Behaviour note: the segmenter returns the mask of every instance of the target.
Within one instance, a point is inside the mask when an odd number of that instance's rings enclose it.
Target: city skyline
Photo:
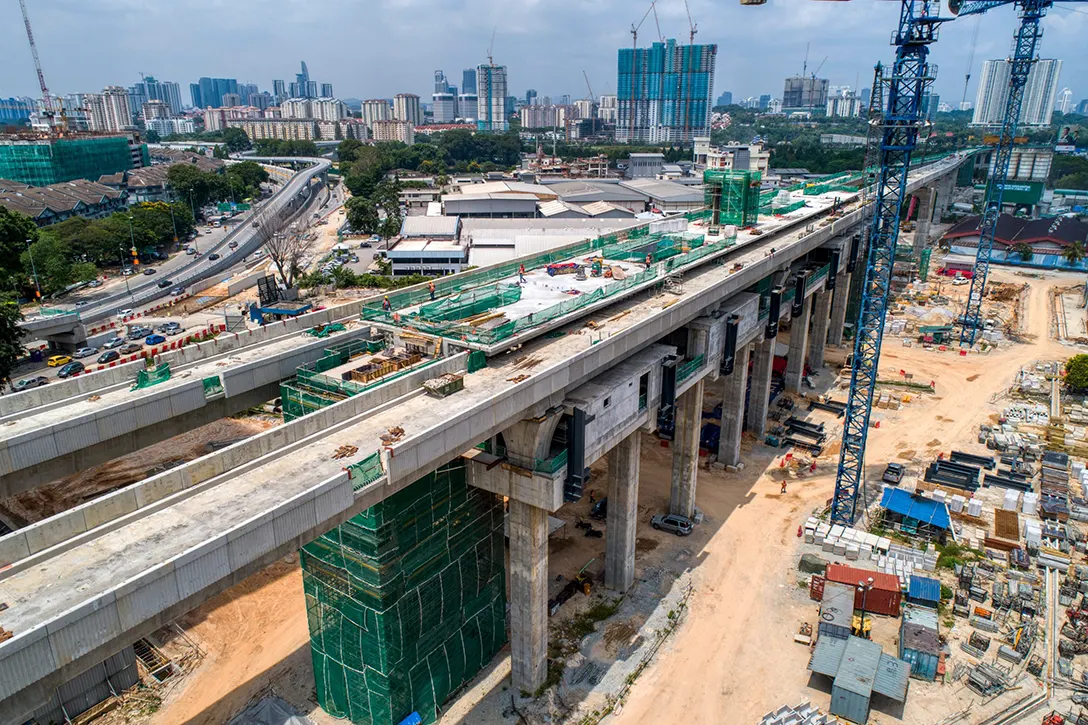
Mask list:
[[[144,7],[122,0],[106,0],[89,9],[71,0],[58,0],[31,8],[36,38],[50,92],[60,94],[98,91],[107,85],[134,83],[140,71],[187,86],[201,77],[229,77],[271,91],[273,79],[292,79],[304,58],[315,76],[333,84],[341,98],[391,98],[398,93],[415,93],[428,101],[434,68],[445,68],[456,84],[462,71],[484,63],[492,28],[497,28],[493,56],[509,69],[509,94],[521,96],[529,88],[542,89],[540,95],[586,97],[583,70],[587,71],[596,96],[616,93],[616,49],[630,46],[630,25],[638,8],[613,0],[603,0],[588,8],[572,2],[513,8],[496,0],[465,0],[477,13],[431,0],[401,0],[382,11],[382,25],[350,23],[358,8],[336,6],[344,21],[328,25],[319,7],[290,5],[274,12],[242,13],[255,31],[249,34],[197,22],[200,4],[182,14],[165,7]],[[870,86],[873,62],[892,58],[887,33],[894,26],[897,5],[857,0],[848,6],[811,2],[786,4],[773,0],[760,9],[703,0],[689,0],[699,30],[696,43],[719,43],[714,96],[727,89],[737,98],[779,93],[783,78],[800,72],[808,43],[809,73],[827,56],[820,73],[834,85]],[[941,68],[935,90],[954,106],[959,105],[975,23],[981,24],[967,99],[974,99],[983,59],[1004,56],[1016,22],[1011,9],[947,24],[931,57]],[[1061,81],[1079,102],[1088,92],[1078,67],[1079,37],[1088,32],[1088,15],[1056,6],[1044,22],[1043,56],[1068,60]],[[40,96],[17,5],[5,5],[0,12],[0,41],[11,47],[1,96]],[[688,27],[682,1],[665,0],[658,5],[663,36],[686,40]],[[656,31],[644,24],[638,45],[645,48],[657,40]],[[342,63],[345,47],[356,47],[362,62]],[[362,74],[353,69],[369,65],[382,68],[382,74]],[[537,50],[548,53],[549,63],[537,63]],[[777,51],[756,57],[753,53],[770,45]],[[155,28],[155,33],[136,33],[135,28]],[[736,34],[736,22],[747,26],[744,33]],[[118,33],[116,29],[132,26],[133,32]],[[143,57],[136,69],[130,58]]]

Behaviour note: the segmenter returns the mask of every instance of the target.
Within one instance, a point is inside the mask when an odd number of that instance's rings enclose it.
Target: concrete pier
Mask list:
[[[814,371],[818,371],[823,367],[825,350],[830,320],[832,294],[825,289],[821,289],[814,294],[812,315],[813,316],[811,337],[809,341],[808,357],[809,365]]]
[[[791,392],[798,393],[801,389],[806,357],[806,351],[809,332],[809,323],[811,318],[812,304],[809,298],[803,300],[801,313],[792,319],[790,331],[790,338],[785,376],[785,389]]]
[[[676,399],[675,431],[673,443],[672,478],[670,501],[670,513],[691,518],[694,514],[699,454],[699,439],[701,430],[704,381],[700,380]]]
[[[833,346],[838,347],[842,345],[847,306],[851,281],[852,273],[842,273],[836,281],[836,288],[833,294],[829,327],[827,339],[827,343]]]
[[[913,253],[916,260],[920,259],[921,252],[929,245],[929,233],[934,207],[935,187],[923,187],[914,194],[918,197],[917,221],[914,234]]]
[[[547,511],[511,498],[509,505],[510,577],[510,594],[512,682],[514,688],[532,693],[538,689],[546,678],[548,633],[547,624],[548,532]]]
[[[741,461],[740,450],[744,419],[746,393],[751,345],[738,346],[735,355],[735,366],[733,372],[723,379],[724,385],[722,408],[722,419],[717,457],[719,463],[730,466],[737,466]],[[753,386],[753,396],[755,393],[755,386]]]
[[[751,388],[749,396],[748,427],[752,434],[761,440],[766,433],[770,401],[770,389],[772,376],[775,340],[771,339],[753,343],[753,354]]]
[[[605,586],[620,593],[628,591],[634,580],[635,548],[636,541],[641,443],[641,431],[636,431],[624,439],[608,453],[608,500],[605,569]]]

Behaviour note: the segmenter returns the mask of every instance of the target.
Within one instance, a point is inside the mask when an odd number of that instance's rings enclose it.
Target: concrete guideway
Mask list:
[[[719,255],[744,266],[736,272],[705,257],[685,272],[683,294],[673,297],[634,295],[611,301],[595,317],[609,320],[599,342],[584,334],[581,320],[565,321],[565,335],[524,340],[517,359],[539,359],[526,380],[515,382],[519,364],[512,358],[493,358],[488,367],[465,377],[465,388],[438,404],[416,392],[327,429],[321,427],[342,411],[357,411],[359,395],[268,433],[291,438],[291,431],[313,431],[305,441],[238,467],[201,485],[201,490],[177,493],[157,510],[138,511],[86,534],[69,548],[62,540],[40,554],[32,567],[15,566],[0,582],[0,598],[12,606],[0,616],[0,623],[17,635],[0,646],[0,666],[14,675],[0,686],[0,712],[16,711],[48,692],[48,688],[105,658],[113,651],[401,488],[481,441],[562,403],[568,394],[678,328],[697,322],[711,310],[731,314],[754,296],[727,302],[773,272],[853,229],[865,213],[859,209],[820,229],[789,221],[790,231],[756,237]],[[406,437],[381,451],[386,476],[355,491],[345,467],[380,450],[379,436],[395,425],[405,428]],[[710,342],[721,319],[706,324],[705,361],[677,392],[682,396],[716,372],[722,353]],[[956,163],[920,171],[914,183],[919,185],[955,168]],[[331,452],[344,443],[361,447],[358,455],[342,460],[331,459]],[[741,326],[749,337],[737,344],[751,344],[758,336],[758,320],[744,319]],[[194,471],[199,460],[179,468]],[[689,356],[699,347],[689,344]]]

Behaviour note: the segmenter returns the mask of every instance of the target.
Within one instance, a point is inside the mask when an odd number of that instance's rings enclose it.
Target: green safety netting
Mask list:
[[[473,373],[483,368],[487,367],[487,358],[485,353],[481,351],[472,351],[469,355],[467,360],[466,369],[468,373]]]
[[[170,379],[171,374],[169,363],[162,363],[155,368],[150,370],[145,369],[138,372],[136,382],[132,387],[131,390],[143,389],[160,383]]]
[[[384,473],[381,461],[380,453],[376,452],[359,462],[348,467],[353,489],[357,491],[366,485],[372,483],[380,478]]]
[[[827,264],[810,274],[806,280],[806,294],[812,290],[815,286],[829,274],[830,264]]]
[[[300,552],[318,704],[330,714],[366,725],[395,725],[416,711],[425,723],[435,723],[441,703],[482,669],[506,642],[503,507],[500,497],[466,485],[464,464],[460,459],[423,478],[305,546]]]
[[[363,383],[326,376],[322,372],[343,363],[328,364],[337,357],[329,356],[312,364],[315,369],[305,366],[298,368],[294,378],[280,383],[280,393],[283,418],[286,423],[370,389],[398,379],[438,363],[441,359],[433,359],[421,364],[399,370],[391,374]],[[320,370],[316,369],[323,359],[326,363]],[[355,341],[356,346],[366,341]]]
[[[705,206],[711,211],[712,222],[715,214],[718,218],[717,223],[746,227],[753,225],[757,222],[760,204],[761,172],[746,170],[708,170],[703,173]]]
[[[676,368],[676,379],[678,383],[684,381],[702,367],[705,362],[705,355],[699,355],[689,360],[684,362]]]
[[[344,325],[340,323],[327,324],[329,325],[317,326],[306,331],[306,333],[318,338],[325,338],[331,335],[332,333],[342,331],[346,329]]]
[[[224,388],[220,376],[216,375],[217,376],[211,376],[203,379],[203,388],[205,397],[209,398],[224,392]]]
[[[502,306],[513,304],[521,299],[522,289],[518,284],[498,284],[484,287],[448,297],[431,303],[422,305],[419,311],[419,318],[430,321],[445,321],[458,320],[474,316]]]

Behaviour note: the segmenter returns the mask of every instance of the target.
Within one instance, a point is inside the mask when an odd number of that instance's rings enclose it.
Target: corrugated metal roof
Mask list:
[[[936,655],[940,648],[939,638],[937,632],[931,628],[910,622],[904,622],[900,630],[900,643],[903,648]]]
[[[880,645],[865,639],[851,636],[847,640],[834,682],[834,687],[867,697],[873,692],[875,678],[883,654]]]
[[[636,179],[622,182],[622,185],[634,190],[642,192],[653,198],[674,202],[701,202],[704,196],[702,188],[683,185],[672,181],[656,179]]]
[[[850,631],[854,609],[854,603],[855,595],[853,586],[828,581],[825,585],[820,611],[820,625],[831,625],[834,629],[827,632],[835,636],[835,631],[842,631],[838,628],[844,628],[847,635]]]
[[[938,631],[938,615],[936,609],[924,606],[915,606],[908,604],[903,608],[903,617],[904,621],[920,625]]]
[[[890,698],[900,703],[905,702],[909,683],[910,669],[909,663],[882,652],[879,659],[879,663],[873,680],[872,691]]]
[[[901,590],[898,577],[886,573],[851,567],[841,564],[830,564],[827,569],[826,578],[828,582],[836,582],[855,586],[860,582],[864,582],[872,577],[874,588],[897,592]]]
[[[908,596],[913,600],[928,602],[939,603],[940,599],[940,584],[939,580],[927,577],[912,575],[908,590]]]
[[[589,216],[589,212],[581,207],[557,199],[550,201],[538,203],[538,211],[542,217],[548,218],[560,214],[569,213],[573,213],[581,217]]]
[[[838,672],[840,663],[846,648],[848,640],[834,637],[822,636],[818,640],[811,656],[808,669],[813,672],[834,678]]]
[[[406,216],[403,221],[399,236],[406,237],[457,237],[459,217],[455,216]]]
[[[890,511],[946,530],[951,528],[949,512],[945,503],[932,500],[907,490],[889,487],[885,487],[880,506]]]

